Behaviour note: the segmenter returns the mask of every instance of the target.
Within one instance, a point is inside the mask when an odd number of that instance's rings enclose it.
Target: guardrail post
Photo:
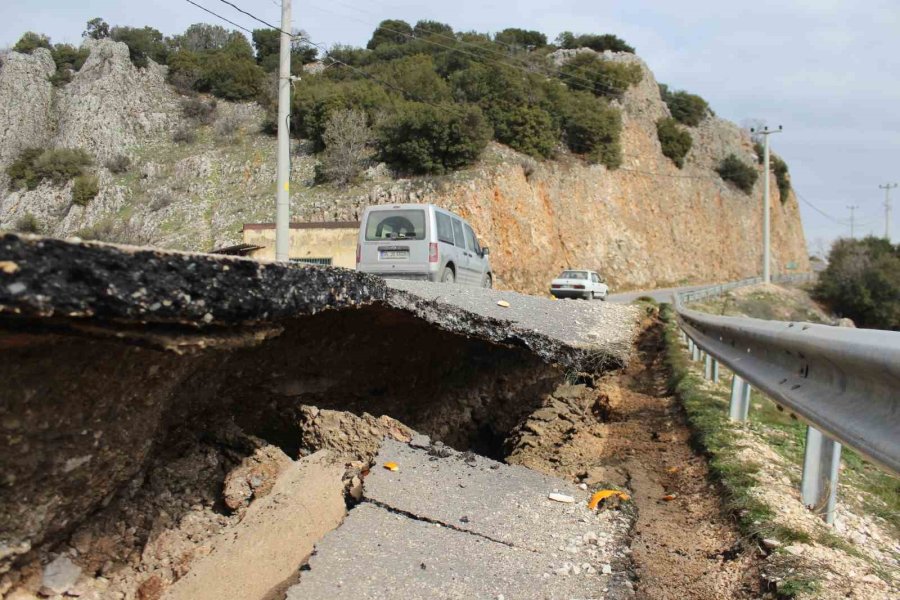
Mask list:
[[[803,472],[801,487],[801,499],[803,504],[821,516],[829,525],[834,522],[837,489],[840,461],[841,445],[810,425],[807,430]]]
[[[719,361],[712,357],[712,369],[711,378],[714,383],[719,383]]]
[[[708,380],[712,380],[712,366],[713,358],[707,353],[705,353],[704,360],[704,377]]]
[[[733,374],[731,396],[729,408],[729,420],[742,422],[747,420],[750,406],[750,394],[751,386],[737,374]]]
[[[700,361],[701,351],[699,347],[696,343],[693,344],[692,353],[692,361]]]

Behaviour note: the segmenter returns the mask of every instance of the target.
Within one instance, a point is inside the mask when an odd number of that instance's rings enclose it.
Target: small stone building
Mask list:
[[[335,222],[290,223],[289,260],[302,263],[339,266],[354,269],[355,265],[357,239],[360,223],[353,221],[337,221]],[[246,255],[257,259],[268,260],[275,260],[275,223],[250,223],[243,226],[243,242],[241,246],[246,248]]]

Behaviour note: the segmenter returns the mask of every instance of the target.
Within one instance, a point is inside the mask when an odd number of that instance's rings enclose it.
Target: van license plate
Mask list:
[[[384,250],[380,252],[381,259],[404,259],[408,257],[408,251],[404,250]]]

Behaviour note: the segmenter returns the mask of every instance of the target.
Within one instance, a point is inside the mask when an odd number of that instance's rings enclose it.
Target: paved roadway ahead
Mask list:
[[[705,284],[701,285],[666,288],[662,288],[653,290],[635,291],[609,295],[608,300],[610,302],[624,304],[630,303],[642,296],[648,296],[659,302],[672,302],[674,293],[690,291],[702,289],[715,284]]]

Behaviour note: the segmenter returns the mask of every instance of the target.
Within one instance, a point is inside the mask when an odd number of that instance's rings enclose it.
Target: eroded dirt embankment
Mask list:
[[[4,558],[15,573],[64,539],[64,551],[74,550],[84,572],[108,578],[120,569],[150,570],[168,584],[185,572],[191,556],[167,564],[146,559],[161,533],[189,518],[199,522],[179,535],[202,537],[230,524],[238,509],[275,478],[280,461],[294,459],[324,447],[366,458],[377,449],[377,440],[391,427],[402,434],[406,427],[389,421],[336,416],[328,410],[388,415],[451,446],[500,458],[508,434],[562,379],[561,371],[522,349],[500,347],[440,331],[411,316],[376,306],[357,310],[327,313],[286,322],[281,335],[259,347],[182,356],[92,338],[52,335],[5,334],[1,339],[4,355],[0,370],[7,398],[2,407],[4,432],[4,483],[0,528],[14,543]],[[250,485],[232,482],[233,498],[221,493],[233,472],[256,455],[260,468],[243,478]],[[80,518],[99,509],[87,533],[79,533]]]

